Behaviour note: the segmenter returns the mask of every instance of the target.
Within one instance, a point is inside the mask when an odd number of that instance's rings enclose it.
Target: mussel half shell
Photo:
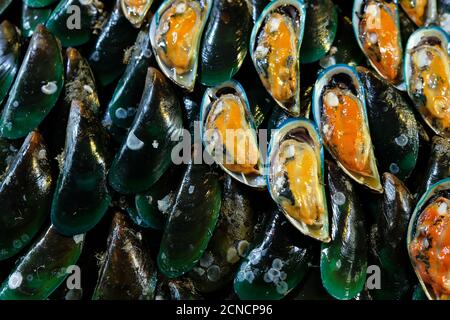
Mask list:
[[[220,85],[206,90],[203,99],[200,114],[201,125],[200,126],[201,136],[206,150],[220,167],[227,173],[237,180],[252,187],[259,188],[264,188],[266,184],[263,174],[263,164],[260,150],[258,144],[256,129],[253,117],[251,113],[247,97],[243,88],[238,82],[231,80]]]
[[[403,81],[403,56],[399,20],[397,0],[355,0],[353,9],[352,18],[353,28],[358,44],[376,71],[385,79],[394,85],[400,85]]]
[[[438,27],[429,27],[427,28],[422,28],[413,33],[409,39],[407,44],[405,56],[405,75],[407,90],[416,107],[427,124],[438,134],[446,138],[450,138],[450,49],[448,36],[443,30]]]
[[[428,22],[428,18],[432,16],[434,12],[435,6],[433,4],[434,0],[428,1],[430,0],[398,0],[401,7],[411,20],[419,27],[424,26]]]
[[[450,178],[446,178],[431,186],[420,199],[413,213],[408,227],[407,240],[407,246],[411,262],[421,285],[429,299],[444,300],[450,299],[450,279],[448,266],[450,259],[450,254],[447,249],[450,245]]]
[[[304,234],[324,242],[330,242],[328,219],[328,215],[324,184],[324,169],[323,150],[320,136],[313,123],[305,119],[296,120],[289,119],[282,123],[273,136],[269,145],[268,160],[267,184],[271,196],[281,209],[289,221]]]
[[[365,103],[365,91],[355,69],[346,65],[338,64],[325,69],[319,76],[316,82],[313,93],[313,111],[314,119],[320,131],[324,145],[345,172],[356,181],[377,192],[382,192],[382,188],[374,154],[370,133]]]
[[[139,28],[142,24],[149,10],[153,0],[121,0],[121,7],[123,12],[125,16],[135,27]]]
[[[250,54],[258,74],[264,86],[278,104],[292,115],[297,117],[300,113],[299,106],[300,78],[299,59],[305,21],[306,11],[304,3],[300,0],[277,0],[268,4],[255,24],[253,28],[250,40]]]
[[[179,86],[190,91],[194,89],[195,82],[197,74],[199,48],[202,34],[212,6],[212,0],[166,0],[158,9],[153,18],[150,28],[150,36],[152,47],[156,57],[157,62],[164,74]]]

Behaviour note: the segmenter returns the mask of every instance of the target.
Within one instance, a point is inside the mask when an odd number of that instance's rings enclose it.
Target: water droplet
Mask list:
[[[133,131],[131,131],[128,135],[126,143],[127,147],[132,150],[137,150],[141,149],[144,145],[144,142],[137,138]]]
[[[408,137],[404,134],[402,134],[394,139],[396,144],[402,147],[406,146],[408,142]]]
[[[277,270],[281,270],[283,266],[283,261],[281,259],[277,258],[275,258],[272,263],[272,267]]]
[[[398,165],[395,163],[391,163],[389,167],[390,172],[394,174],[397,174],[398,173],[400,169]]]
[[[336,192],[332,197],[334,202],[338,205],[344,205],[346,201],[346,199],[345,195],[341,192]]]
[[[126,119],[128,115],[127,111],[123,108],[117,108],[115,112],[115,116],[119,119]]]

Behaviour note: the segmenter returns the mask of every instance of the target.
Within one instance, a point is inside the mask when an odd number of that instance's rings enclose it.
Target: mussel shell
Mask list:
[[[156,38],[160,23],[160,19],[175,2],[181,0],[165,0],[159,7],[152,20],[150,27],[150,38],[154,54],[155,54],[156,60],[162,72],[177,85],[189,91],[193,91],[197,75],[198,61],[198,54],[201,42],[201,37],[212,7],[213,1],[211,0],[186,0],[180,3],[193,2],[198,3],[201,9],[200,22],[199,29],[196,31],[192,46],[189,50],[193,50],[189,69],[185,74],[180,74],[172,67],[166,65],[158,53],[160,46],[157,42]]]
[[[121,0],[121,7],[123,12],[126,17],[130,22],[132,24],[137,28],[138,28],[142,25],[153,2],[153,0],[141,0],[136,4],[132,4],[137,2],[135,1],[125,0]]]
[[[372,141],[374,146],[374,151],[380,172],[390,172],[394,174],[402,180],[408,178],[414,169],[418,158],[419,146],[419,129],[413,112],[408,101],[392,86],[369,70],[362,67],[357,67],[359,77],[364,86],[366,95],[366,105]]]
[[[320,60],[329,51],[336,35],[338,19],[337,9],[331,0],[307,0],[306,3],[307,8],[306,13],[304,37],[302,44],[300,56],[301,56],[301,63],[310,63]]]
[[[35,8],[39,8],[48,6],[57,1],[58,0],[23,0],[24,3],[31,7]]]
[[[449,37],[445,31],[438,27],[434,26],[419,29],[412,34],[408,40],[405,52],[405,63],[404,70],[407,92],[424,120],[434,132],[448,139],[450,136],[450,114],[448,111],[448,106],[450,102],[450,93],[448,80],[450,82],[450,44]],[[422,46],[429,46],[441,51],[442,57],[445,60],[442,67],[446,70],[441,70],[447,75],[447,83],[442,83],[441,86],[447,86],[446,94],[443,98],[445,102],[441,102],[443,110],[436,111],[443,113],[441,118],[430,112],[426,105],[426,98],[423,93],[424,86],[430,86],[429,83],[421,83],[421,88],[416,90],[417,84],[412,82],[414,78],[412,74],[417,67],[413,67],[412,54]],[[438,78],[434,86],[440,85]],[[422,63],[430,63],[430,61],[425,61]],[[424,81],[420,76],[421,81]]]
[[[6,96],[13,82],[18,69],[21,44],[20,41],[20,35],[17,28],[7,20],[5,20],[0,25],[0,105]]]
[[[358,44],[361,49],[368,59],[373,68],[377,71],[379,75],[390,82],[395,85],[400,89],[404,90],[403,81],[403,61],[402,45],[398,11],[399,11],[398,7],[397,0],[355,0],[353,6],[352,21],[354,33]],[[364,14],[361,10],[365,10],[366,5],[369,1],[373,1],[374,3],[379,4],[383,6],[390,5],[394,5],[394,12],[392,12],[395,23],[398,39],[397,45],[400,52],[398,59],[400,59],[398,69],[397,71],[398,73],[395,79],[388,79],[388,76],[381,71],[376,65],[374,61],[368,55],[361,40],[359,31],[360,25],[360,21]],[[379,21],[373,23],[377,24]]]
[[[14,0],[3,0],[0,5],[0,14],[2,14],[9,6],[12,2]]]
[[[194,160],[191,160],[187,167],[177,193],[175,204],[171,207],[169,218],[167,222],[161,242],[160,249],[157,261],[159,269],[164,275],[170,278],[175,278],[191,270],[200,259],[209,242],[217,223],[220,211],[221,201],[221,189],[217,174],[212,171],[210,167],[205,164],[194,164]],[[201,147],[198,144],[196,148]]]
[[[208,145],[205,136],[207,129],[205,125],[209,114],[214,111],[212,108],[216,100],[220,98],[222,94],[232,94],[238,98],[244,107],[244,113],[250,129],[254,135],[255,140],[256,138],[256,128],[252,113],[251,112],[247,96],[242,86],[237,81],[231,80],[214,87],[206,89],[202,102],[200,112],[200,132],[205,149],[208,150]],[[225,172],[238,181],[255,188],[262,189],[266,187],[266,182],[263,176],[263,162],[260,153],[259,156],[259,166],[260,174],[241,174],[231,171],[224,166],[222,160],[213,156],[212,157],[216,162]]]
[[[439,136],[435,136],[432,140],[431,151],[428,160],[428,162],[423,179],[418,190],[418,196],[420,196],[434,184],[443,179],[450,177],[450,142],[446,139]]]
[[[361,201],[357,192],[357,189],[351,181],[338,166],[331,162],[327,162],[328,180],[328,195],[329,193],[332,215],[331,242],[322,244],[320,264],[322,283],[329,294],[338,299],[348,300],[353,298],[364,289],[366,274],[368,245],[367,240],[366,220]]]
[[[1,136],[11,139],[15,139],[26,136],[30,132],[38,126],[54,106],[63,87],[64,77],[63,62],[60,45],[55,37],[40,24],[36,29],[30,42],[29,47],[3,110],[0,122],[0,128]]]
[[[108,112],[113,123],[119,127],[124,128],[129,128],[132,123],[139,105],[140,100],[144,89],[146,73],[149,66],[152,54],[148,31],[144,30],[139,33],[128,63],[125,71],[117,85],[108,106]]]
[[[450,188],[450,178],[446,178],[437,182],[428,189],[422,196],[419,200],[413,212],[408,226],[406,242],[407,248],[410,258],[413,267],[415,271],[419,281],[428,299],[433,300],[438,299],[433,292],[432,288],[429,287],[422,279],[418,270],[416,269],[410,248],[410,244],[415,236],[418,220],[423,210],[432,200],[437,198],[438,196],[442,194],[448,199]],[[447,206],[447,216],[449,213],[449,209]]]
[[[278,300],[283,298],[294,288],[300,283],[307,271],[312,260],[312,247],[309,239],[299,233],[288,223],[281,212],[275,209],[274,210],[264,230],[263,238],[257,242],[241,265],[237,274],[234,280],[234,290],[241,300]]]
[[[323,104],[322,99],[322,95],[325,88],[334,82],[335,86],[342,82],[350,88],[354,92],[352,92],[359,101],[362,110],[360,110],[362,115],[364,124],[367,126],[367,133],[370,137],[368,118],[365,103],[365,91],[356,71],[354,68],[343,64],[338,64],[327,68],[321,72],[315,84],[312,96],[312,111],[314,119],[319,129],[321,135],[323,134],[322,113]],[[374,154],[372,144],[371,142],[369,158],[370,165],[373,176],[371,177],[365,177],[358,173],[346,168],[333,153],[330,152],[344,172],[357,182],[366,186],[370,189],[377,192],[382,192],[382,188]],[[324,145],[329,152],[331,150],[324,141]]]
[[[285,215],[288,221],[304,234],[324,242],[330,242],[329,231],[328,215],[324,184],[324,159],[322,143],[320,136],[315,126],[311,121],[304,119],[288,119],[279,126],[270,141],[267,158],[268,171],[267,174],[267,184],[269,192],[282,211]],[[320,225],[316,226],[311,226],[290,216],[289,213],[284,210],[282,205],[278,203],[280,195],[275,195],[275,184],[279,184],[275,179],[271,171],[276,164],[274,157],[278,155],[280,144],[286,139],[291,139],[311,145],[318,161],[318,179],[321,196],[317,201],[323,201],[322,206],[323,212],[316,222]],[[313,195],[317,191],[312,191]]]
[[[227,285],[232,279],[240,260],[244,259],[247,253],[247,249],[251,244],[254,229],[255,219],[248,192],[243,186],[226,174],[224,179],[221,208],[218,222],[212,237],[205,252],[197,265],[188,275],[192,280],[196,288],[201,292],[210,292],[218,290]]]
[[[69,0],[65,0],[60,2],[46,22],[46,27],[60,40],[63,47],[76,46],[86,44],[91,39],[93,26],[100,15],[98,5],[92,1]],[[74,19],[74,14],[79,14],[79,20]]]
[[[134,228],[122,212],[116,212],[114,215],[108,240],[106,256],[100,271],[98,281],[93,296],[92,300],[153,300],[155,291],[157,274],[155,264],[153,261],[145,240],[140,232]]]
[[[203,37],[202,43],[199,56],[200,62],[200,82],[205,85],[210,86],[214,86],[231,79],[239,70],[246,56],[251,29],[251,20],[249,8],[246,0],[214,0],[211,12]]]
[[[430,19],[433,19],[436,14],[436,0],[425,0],[425,7],[419,9],[423,9],[422,16],[418,16],[417,8],[417,1],[407,0],[399,0],[399,4],[408,17],[412,22],[419,27],[421,27],[430,22]]]
[[[414,200],[412,196],[404,184],[395,176],[389,173],[383,173],[383,187],[385,191],[381,200],[377,219],[371,230],[371,248],[377,265],[380,266],[382,275],[380,284],[381,288],[373,290],[372,295],[377,299],[403,299],[407,298],[412,286],[410,280],[410,276],[412,272],[408,266],[408,254],[405,246],[408,224],[413,210]]]
[[[83,234],[72,237],[66,237],[59,234],[51,225],[44,234],[37,240],[26,254],[20,259],[8,278],[3,283],[0,287],[0,300],[43,300],[47,299],[49,295],[63,283],[64,279],[76,269],[72,269],[79,259],[84,243],[85,235]]]
[[[0,185],[0,199],[2,210],[0,217],[0,261],[13,256],[28,244],[39,231],[45,221],[51,205],[51,197],[53,185],[53,179],[51,173],[49,153],[45,145],[41,134],[35,131],[28,135],[19,151],[15,155],[5,172],[1,172]]]
[[[180,104],[172,86],[160,71],[150,67],[147,74],[145,88],[135,119],[113,162],[109,171],[109,183],[116,191],[126,194],[143,192],[152,186],[170,166],[172,148],[178,143],[182,128],[182,117]]]
[[[279,12],[289,16],[289,18],[293,20],[297,41],[297,49],[296,47],[297,58],[293,61],[297,79],[296,80],[296,86],[294,96],[287,102],[285,102],[275,99],[279,106],[285,109],[293,116],[298,116],[300,113],[299,106],[300,84],[300,70],[299,63],[300,49],[302,42],[304,31],[306,12],[305,6],[302,0],[280,0],[270,2],[265,8],[258,19],[255,23],[251,34],[249,47],[250,55],[261,80],[266,77],[265,72],[257,61],[255,53],[257,48],[257,41],[263,27],[265,26],[267,17],[274,12]],[[269,88],[266,87],[267,91],[273,96]]]
[[[23,37],[27,38],[32,36],[37,25],[41,24],[45,25],[52,12],[51,8],[46,7],[42,8],[34,8],[30,7],[24,3],[22,4],[21,21],[21,30]]]

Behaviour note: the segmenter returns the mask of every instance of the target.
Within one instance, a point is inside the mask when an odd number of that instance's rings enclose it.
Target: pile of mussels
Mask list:
[[[450,2],[446,0],[138,0],[0,0],[0,299],[450,299],[450,61],[449,56]]]

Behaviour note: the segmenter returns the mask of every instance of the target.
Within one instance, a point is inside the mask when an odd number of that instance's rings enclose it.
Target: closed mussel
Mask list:
[[[198,55],[202,34],[212,6],[212,0],[166,0],[159,8],[155,14],[150,27],[150,36],[151,42],[158,64],[165,75],[181,87],[191,92],[194,88],[197,73],[198,61]]]
[[[320,137],[313,123],[307,120],[286,120],[277,130],[270,142],[268,154],[268,166],[267,183],[270,194],[290,222],[299,230],[306,235],[310,236],[324,242],[330,242],[328,222],[328,214],[323,180],[324,174],[323,150]]]
[[[425,192],[419,201],[412,215],[408,228],[407,239],[407,243],[410,259],[424,291],[429,299],[438,300],[450,300],[450,284],[449,275],[450,253],[448,249],[450,245],[450,177],[438,182],[432,186]]]
[[[355,35],[361,49],[369,60],[374,69],[385,79],[395,85],[400,85],[403,80],[403,55],[400,30],[397,0],[355,0],[353,10],[352,21]]]
[[[448,139],[450,135],[450,60],[449,56],[450,50],[448,36],[443,30],[437,27],[429,27],[427,28],[422,28],[413,33],[409,39],[407,44],[405,56],[405,75],[407,90],[416,107],[427,124],[438,134]]]
[[[300,54],[300,48],[302,41],[306,14],[305,6],[301,0],[278,0],[273,1],[268,4],[255,24],[252,31],[250,42],[250,54],[255,67],[264,86],[281,107],[287,110],[292,115],[297,117],[300,113],[299,107],[300,87],[300,70],[299,66]]]
[[[319,128],[325,146],[345,172],[356,181],[377,192],[383,192],[373,150],[365,104],[365,92],[355,69],[346,65],[335,65],[324,70],[316,82],[313,94],[313,113],[315,121]]]
[[[255,124],[250,109],[246,94],[240,84],[235,81],[229,81],[217,86],[206,90],[203,98],[200,117],[201,121],[201,134],[205,148],[212,157],[223,169],[226,172],[239,181],[256,188],[265,188],[265,180],[263,176],[263,164],[258,143]]]

